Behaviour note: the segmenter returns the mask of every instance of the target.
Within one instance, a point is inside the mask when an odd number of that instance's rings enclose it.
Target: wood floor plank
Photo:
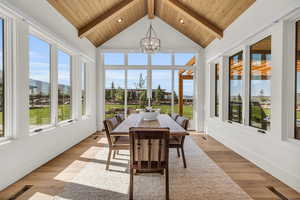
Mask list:
[[[101,147],[105,145],[106,140],[102,133],[96,133],[81,142],[34,171],[6,189],[0,192],[0,200],[6,200],[8,199],[19,191],[26,185],[33,185],[33,187],[20,196],[17,200],[46,200],[51,199],[62,191],[66,182],[67,182],[77,175],[94,157]],[[268,189],[267,186],[271,186],[291,200],[300,200],[300,194],[280,181],[245,159],[214,139],[208,136],[204,139],[202,134],[190,133],[194,140],[198,145],[212,160],[246,192],[255,200],[269,200],[280,199]]]

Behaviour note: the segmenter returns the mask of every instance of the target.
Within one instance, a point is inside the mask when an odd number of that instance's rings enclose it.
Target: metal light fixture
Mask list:
[[[156,33],[153,28],[151,23],[150,26],[147,32],[145,37],[141,39],[140,44],[141,51],[144,53],[149,53],[151,54],[159,51],[161,46],[161,42],[159,38],[158,40]]]

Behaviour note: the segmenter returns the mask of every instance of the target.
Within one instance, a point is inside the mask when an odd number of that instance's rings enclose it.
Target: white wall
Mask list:
[[[287,112],[284,108],[284,99],[289,97],[284,95],[284,90],[292,89],[285,86],[288,79],[284,79],[284,72],[288,66],[285,63],[285,45],[284,34],[286,31],[285,22],[282,20],[277,21],[279,17],[289,13],[296,8],[300,6],[300,1],[296,0],[257,0],[253,5],[225,30],[224,37],[220,40],[216,40],[205,49],[206,59],[207,64],[205,70],[206,78],[205,82],[206,90],[205,108],[206,128],[208,134],[265,170],[300,192],[300,142],[292,139],[285,139],[285,113]],[[210,62],[217,60],[227,60],[223,58],[237,52],[246,44],[251,44],[256,39],[265,34],[267,32],[271,32],[272,36],[272,81],[271,94],[272,101],[271,120],[271,130],[266,134],[258,133],[256,129],[244,125],[232,124],[215,117],[210,117],[211,101],[210,86],[211,82],[210,75]],[[286,58],[293,59],[290,53]],[[224,108],[228,105],[221,102]],[[225,85],[222,90],[226,89]]]
[[[150,25],[150,21],[147,16],[146,16],[141,19],[114,37],[99,47],[97,55],[99,55],[97,63],[98,69],[98,86],[100,86],[97,91],[99,106],[97,110],[100,112],[97,113],[99,125],[98,124],[99,131],[102,127],[102,123],[104,113],[101,111],[104,105],[103,96],[103,88],[104,70],[102,62],[103,59],[100,56],[102,51],[122,51],[126,52],[131,51],[139,51],[139,43],[141,38],[146,36],[145,35]],[[156,33],[162,44],[161,51],[176,52],[198,52],[198,58],[197,66],[198,72],[204,70],[204,59],[203,48],[170,26],[159,18],[155,17],[151,22]],[[196,92],[194,96],[197,98],[195,103],[195,107],[198,108],[194,113],[194,118],[197,122],[194,128],[198,131],[202,131],[204,127],[203,125],[204,117],[204,84],[202,84],[201,80],[204,80],[204,73],[197,73],[195,83],[199,89],[200,92]]]
[[[15,18],[17,39],[16,44],[15,68],[13,81],[14,93],[14,105],[13,109],[14,121],[14,139],[9,140],[4,142],[0,142],[0,161],[1,165],[0,176],[0,190],[15,182],[30,172],[53,158],[96,131],[96,112],[94,108],[96,107],[96,98],[93,91],[96,91],[96,75],[95,60],[96,48],[86,40],[77,40],[77,30],[70,24],[52,8],[48,5],[47,1],[27,0],[25,1],[11,0],[4,2],[6,9],[12,8],[23,15]],[[79,120],[65,126],[60,126],[34,134],[29,133],[28,119],[29,114],[28,109],[29,105],[28,94],[29,77],[28,52],[28,42],[29,26],[34,21],[34,26],[46,35],[53,38],[56,43],[67,49],[71,50],[76,59],[82,56],[89,61],[89,75],[88,80],[89,90],[93,92],[88,94],[89,104],[89,117],[86,119],[77,118]],[[75,67],[79,69],[78,62]],[[21,20],[24,16],[26,20]],[[75,85],[79,86],[78,81]],[[1,10],[3,5],[0,4]]]

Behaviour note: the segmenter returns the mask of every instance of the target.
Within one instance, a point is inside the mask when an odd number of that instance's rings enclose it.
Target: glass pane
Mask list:
[[[229,80],[229,120],[235,122],[242,123],[242,83],[243,63],[242,65],[243,60],[242,56],[243,52],[239,52],[239,53],[235,55],[230,57],[229,62],[229,72],[230,76]]]
[[[128,65],[145,65],[149,64],[147,62],[148,58],[147,60],[148,55],[147,54],[137,53],[129,53],[128,56]]]
[[[171,65],[172,63],[171,54],[167,53],[159,53],[151,55],[152,59],[152,65]]]
[[[81,67],[81,82],[82,80],[81,85],[81,109],[83,117],[85,114],[86,116],[86,80],[87,82],[86,77],[86,63],[83,63]]]
[[[172,91],[172,71],[170,70],[153,70],[152,73],[152,107],[156,109],[160,109],[160,113],[165,114],[171,114]]]
[[[61,51],[58,51],[58,121],[62,121],[67,120],[72,118],[71,96],[71,56]]]
[[[31,35],[29,37],[29,109],[30,119],[29,123],[30,125],[30,129],[34,129],[40,126],[47,125],[51,124],[51,100],[50,96],[51,92],[50,77],[50,45],[47,43]]]
[[[127,77],[128,84],[127,97],[127,101],[128,107],[127,105],[128,113],[127,111],[128,114],[135,113],[137,112],[136,108],[137,109],[145,108],[148,104],[147,93],[147,70],[128,70]]]
[[[251,60],[250,71],[251,76],[250,77],[250,89],[251,87],[250,94],[250,125],[257,128],[266,130],[270,130],[271,103],[271,68],[272,70],[271,63],[271,35],[255,44],[250,47],[250,56]]]
[[[295,101],[296,99],[295,106],[296,106],[295,109],[295,137],[296,139],[300,139],[300,21],[298,21],[296,25],[296,64],[295,68],[296,74],[295,73],[296,79],[296,90]]]
[[[215,116],[218,117],[219,115],[219,100],[220,88],[219,73],[220,73],[219,64],[215,64]]]
[[[193,84],[193,79],[183,79],[185,78],[180,79],[181,74],[182,75],[188,75],[185,73],[190,71],[191,70],[187,70],[181,69],[183,70],[175,70],[174,75],[174,112],[182,115],[190,119],[193,119],[193,97],[194,93]],[[182,106],[182,113],[180,113],[180,98],[182,98],[183,105]],[[180,80],[182,80],[181,85],[182,83],[182,90],[180,90]],[[193,77],[185,76],[187,78],[191,78]],[[183,91],[180,95],[179,91]]]
[[[125,71],[123,70],[106,70],[105,73],[105,118],[110,118],[115,116],[116,114],[120,113],[124,114],[125,92]]]
[[[124,60],[125,58],[123,53],[104,53],[104,65],[123,65],[125,64]]]
[[[175,65],[186,65],[190,62],[188,61],[191,61],[195,55],[194,53],[178,53],[176,54],[175,55]]]
[[[0,76],[1,74],[0,81],[0,137],[4,137],[4,91],[4,70],[4,20],[2,19],[0,19],[0,54],[1,58],[0,65]]]

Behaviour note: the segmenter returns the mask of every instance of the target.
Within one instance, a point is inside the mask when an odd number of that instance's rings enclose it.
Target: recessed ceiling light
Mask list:
[[[121,18],[120,18],[116,21],[119,23],[120,23],[124,20]]]
[[[181,19],[178,21],[182,24],[184,24],[184,20],[182,19]]]

